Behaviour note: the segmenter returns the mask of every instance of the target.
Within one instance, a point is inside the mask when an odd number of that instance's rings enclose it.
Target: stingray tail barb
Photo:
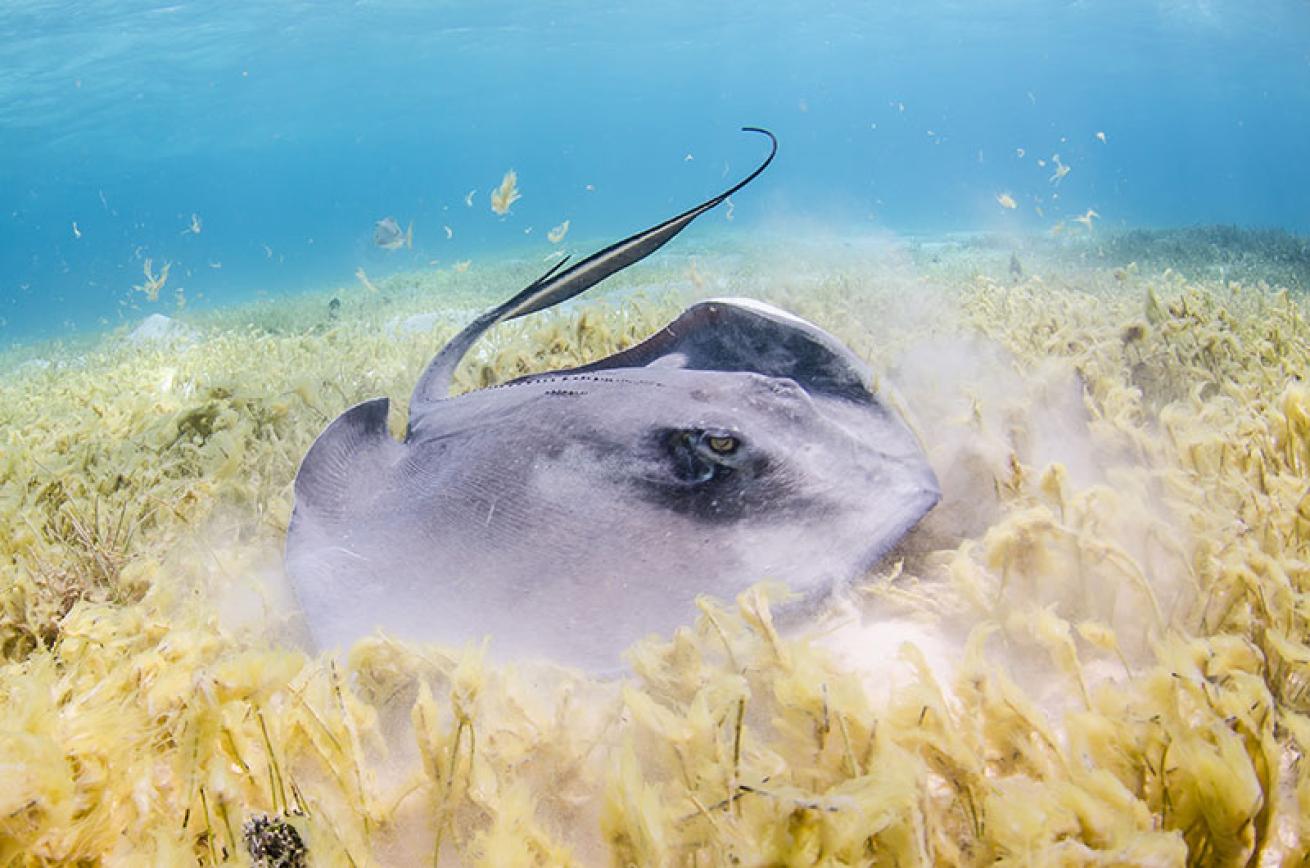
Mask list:
[[[577,296],[606,278],[652,254],[679,233],[697,217],[720,204],[755,179],[770,165],[777,153],[777,139],[770,131],[757,127],[742,127],[743,131],[763,134],[770,139],[770,153],[753,172],[729,189],[710,199],[657,225],[610,245],[566,269],[567,258],[558,263],[540,278],[502,304],[478,317],[448,343],[429,364],[416,385],[411,401],[411,408],[447,398],[456,368],[467,352],[482,334],[498,323],[547,309]]]

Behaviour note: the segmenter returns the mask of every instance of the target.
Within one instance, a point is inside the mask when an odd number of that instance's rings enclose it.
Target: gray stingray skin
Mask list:
[[[729,599],[755,582],[775,578],[814,599],[871,567],[939,500],[938,484],[918,443],[901,418],[867,387],[872,378],[866,366],[830,334],[777,308],[748,299],[720,299],[697,304],[644,343],[588,366],[542,374],[452,398],[440,398],[455,363],[438,357],[415,389],[406,439],[400,443],[387,432],[387,398],[354,406],[328,426],[306,455],[295,481],[296,502],[287,540],[286,567],[318,646],[337,650],[378,629],[399,638],[457,644],[491,635],[496,658],[544,657],[594,670],[615,669],[626,646],[650,633],[666,634],[694,619],[700,593]],[[541,308],[521,294],[502,306]],[[535,291],[567,294],[543,279]]]

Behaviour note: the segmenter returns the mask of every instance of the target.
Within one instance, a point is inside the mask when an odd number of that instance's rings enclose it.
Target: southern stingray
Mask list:
[[[315,640],[322,648],[340,648],[377,630],[410,640],[461,643],[491,634],[495,656],[543,656],[593,669],[614,668],[623,649],[648,633],[666,633],[694,619],[700,593],[728,599],[760,580],[778,579],[812,600],[871,567],[939,500],[938,484],[917,441],[898,414],[872,389],[870,369],[831,334],[774,306],[741,298],[696,303],[648,340],[590,365],[529,376],[455,397],[448,394],[457,365],[479,336],[497,323],[555,306],[653,252],[764,171],[777,152],[776,138],[764,129],[745,128],[769,137],[771,153],[748,177],[720,195],[565,269],[563,263],[462,330],[431,361],[413,391],[404,441],[388,434],[386,397],[354,405],[329,425],[306,454],[295,480],[295,506],[287,537],[286,566]]]

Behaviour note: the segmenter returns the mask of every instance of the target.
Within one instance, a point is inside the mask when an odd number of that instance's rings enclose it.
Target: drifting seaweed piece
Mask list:
[[[160,291],[167,282],[172,262],[164,263],[158,274],[153,273],[153,258],[146,257],[143,264],[143,273],[146,281],[142,284],[133,286],[133,290],[145,294],[148,301],[153,302],[158,300]]]
[[[491,194],[490,205],[492,211],[499,215],[506,215],[509,211],[511,206],[522,197],[517,187],[517,174],[515,170],[511,169],[505,173],[500,184]]]
[[[370,294],[378,294],[380,289],[370,280],[362,266],[356,269],[355,276]]]

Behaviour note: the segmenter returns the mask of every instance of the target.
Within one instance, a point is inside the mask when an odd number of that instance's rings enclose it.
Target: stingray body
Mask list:
[[[295,479],[296,502],[287,542],[287,568],[315,638],[321,647],[339,648],[378,629],[406,639],[459,643],[491,634],[498,657],[543,656],[592,669],[614,669],[624,648],[650,632],[666,633],[694,619],[699,594],[730,598],[759,580],[778,579],[808,596],[818,596],[876,563],[938,500],[938,484],[915,438],[898,415],[871,391],[869,369],[833,336],[775,307],[741,298],[699,302],[644,343],[587,366],[541,374],[453,398],[447,397],[451,376],[467,348],[492,324],[561,302],[658,248],[695,218],[756,177],[774,156],[730,191],[565,270],[557,269],[464,329],[429,365],[415,390],[404,442],[387,433],[387,398],[356,405],[330,424],[308,452]]]

